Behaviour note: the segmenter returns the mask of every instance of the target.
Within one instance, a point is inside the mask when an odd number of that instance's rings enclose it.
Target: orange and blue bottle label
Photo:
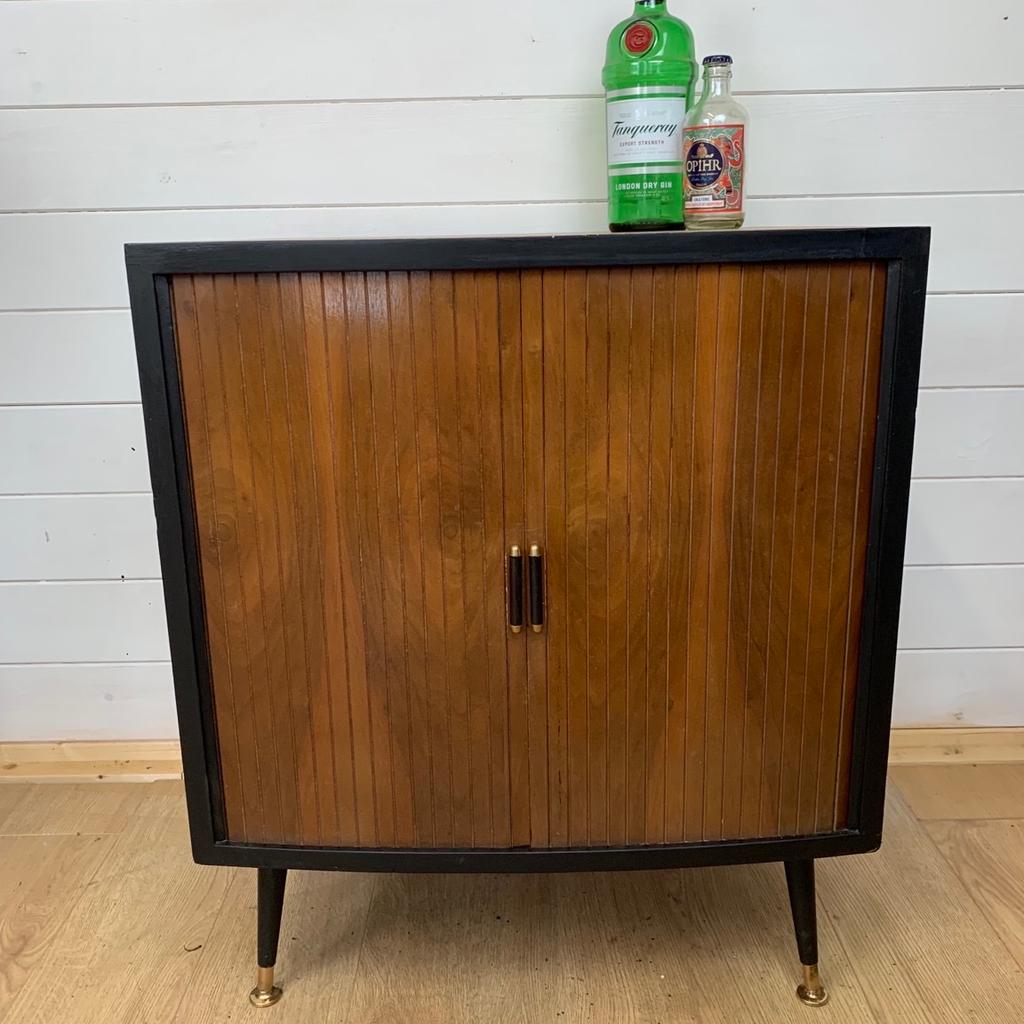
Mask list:
[[[684,173],[683,177],[685,212],[690,213],[734,215],[744,211],[744,176],[745,142],[743,125],[712,125],[687,128],[684,139]]]

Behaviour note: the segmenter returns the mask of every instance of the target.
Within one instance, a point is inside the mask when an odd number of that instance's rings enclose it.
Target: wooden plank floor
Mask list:
[[[884,850],[875,856],[820,862],[819,899],[823,970],[833,1001],[821,1011],[803,1008],[792,995],[797,972],[782,870],[776,865],[671,872],[562,876],[387,876],[293,873],[289,882],[278,971],[286,996],[278,1006],[262,1012],[249,1007],[255,921],[254,872],[192,865],[179,783],[0,786],[0,1024],[212,1024],[218,1022],[369,1024],[527,1024],[534,1021],[669,1024],[766,1024],[803,1020],[849,1024],[1024,1021],[1024,791],[1018,770],[996,765],[894,769]]]

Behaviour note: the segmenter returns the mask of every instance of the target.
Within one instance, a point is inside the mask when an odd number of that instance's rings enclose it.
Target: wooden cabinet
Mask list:
[[[871,849],[879,840],[927,244],[923,229],[534,239],[133,247],[129,260],[196,858],[257,866],[454,870],[654,866],[769,859],[812,865],[812,857]],[[539,571],[516,592],[509,552],[537,550]],[[542,608],[542,626],[511,629],[515,603]],[[798,898],[808,879],[790,873]]]

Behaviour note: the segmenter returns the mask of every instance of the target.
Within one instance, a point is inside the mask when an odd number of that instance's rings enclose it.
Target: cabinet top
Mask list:
[[[930,227],[876,227],[872,228],[807,228],[727,231],[712,233],[662,232],[419,238],[407,239],[289,240],[126,244],[125,251],[130,276],[201,273],[259,273],[500,269],[745,262],[924,259],[928,255]]]

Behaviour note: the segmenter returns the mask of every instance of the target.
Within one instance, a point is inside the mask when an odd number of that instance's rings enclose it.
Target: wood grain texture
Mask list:
[[[278,275],[176,278],[172,288],[194,489],[228,832],[236,840],[339,846],[503,847],[511,842],[509,713],[503,591],[505,486],[497,280],[495,274]]]
[[[1007,820],[949,820],[924,822],[924,827],[961,883],[969,892],[1020,968],[1024,970],[1024,876],[1020,869],[1024,859],[1024,819],[1018,817]],[[993,786],[1003,785],[1004,781],[997,773],[990,778]],[[970,770],[966,765],[957,769],[960,774]],[[949,803],[955,803],[956,795],[950,792]],[[968,808],[956,808],[962,812]]]
[[[641,845],[829,832],[845,824],[884,295],[882,267],[857,263],[464,272],[205,276],[174,279],[174,298],[229,837],[326,846],[481,848]],[[505,555],[512,544],[544,551],[544,632],[513,635],[506,628]]]
[[[906,767],[894,765],[890,770],[892,778],[917,817],[922,820],[1007,819],[1024,818],[1024,763],[1011,764],[967,764],[955,765],[947,764]]]
[[[763,864],[696,870],[565,875],[437,876],[297,872],[290,878],[278,975],[286,996],[272,1014],[283,1023],[310,1021],[454,1024],[535,1020],[756,1024],[805,1018],[793,992],[798,972],[781,867]],[[6,787],[25,809],[21,838],[0,838],[0,915],[0,1021],[60,1024],[257,1021],[266,1017],[244,1000],[251,980],[255,886],[252,870],[198,867],[191,860],[180,784],[132,787],[141,799],[108,816],[106,837],[80,836],[67,808],[90,792],[111,793],[103,786]],[[818,868],[822,974],[833,998],[813,1019],[848,1024],[930,1024],[947,1021],[1005,1024],[1023,1002],[1020,822],[919,823],[895,793],[890,795],[886,843],[877,856],[822,860]],[[961,766],[948,775],[950,801],[956,803],[956,775],[971,771]]]
[[[965,765],[1019,763],[1024,762],[1024,727],[990,728],[949,728],[926,728],[894,729],[891,735],[889,759],[890,765]],[[1024,661],[1012,657],[1016,652],[1009,652],[1011,657],[1004,660],[1009,671],[1007,681],[1019,681]],[[979,652],[1001,655],[1006,652]]]
[[[523,392],[527,420],[543,422],[543,474],[548,611],[543,745],[531,732],[531,783],[535,845],[657,844],[826,832],[843,827],[849,774],[884,289],[881,267],[860,264],[647,268],[542,273],[541,289],[542,385]]]

